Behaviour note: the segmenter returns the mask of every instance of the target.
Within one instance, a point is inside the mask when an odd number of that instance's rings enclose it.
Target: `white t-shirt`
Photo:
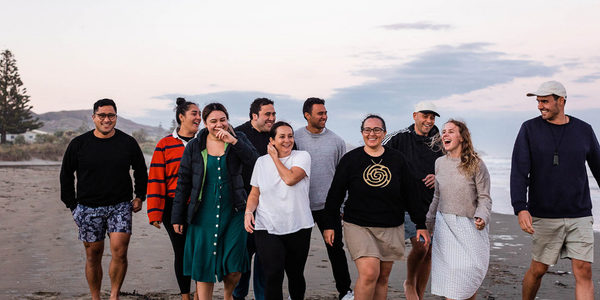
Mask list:
[[[308,152],[293,150],[291,154],[287,157],[279,158],[282,163],[289,169],[295,166],[302,168],[305,172],[306,176],[293,186],[288,186],[281,178],[272,159],[269,154],[264,155],[258,158],[255,165],[250,182],[252,186],[258,187],[260,191],[259,202],[256,212],[255,226],[255,230],[267,230],[269,234],[282,235],[293,233],[306,228],[310,228],[314,226],[314,222],[310,208],[309,193],[309,181],[311,162],[311,158]]]

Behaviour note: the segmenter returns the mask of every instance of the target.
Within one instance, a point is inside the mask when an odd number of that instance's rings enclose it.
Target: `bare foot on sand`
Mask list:
[[[403,284],[405,295],[407,300],[420,300],[416,291],[416,287],[413,285],[408,285],[406,279]]]

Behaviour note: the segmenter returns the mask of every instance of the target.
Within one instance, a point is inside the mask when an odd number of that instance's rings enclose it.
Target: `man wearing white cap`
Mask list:
[[[415,123],[402,130],[391,133],[384,138],[383,144],[403,153],[407,160],[419,188],[422,206],[429,207],[433,198],[435,178],[435,160],[443,155],[439,147],[430,147],[432,139],[439,131],[435,124],[435,118],[440,116],[435,105],[431,102],[424,101],[417,104],[413,116]],[[407,258],[407,279],[404,283],[405,294],[407,299],[423,299],[424,293],[431,270],[431,246],[425,248],[424,243],[416,239],[416,225],[410,220],[409,213],[405,213],[405,238],[411,239],[412,249]]]
[[[530,97],[536,96],[541,116],[524,122],[517,136],[513,150],[510,189],[512,205],[522,230],[532,235],[532,261],[523,281],[523,299],[534,299],[540,286],[543,275],[547,272],[549,265],[555,265],[559,258],[571,258],[573,273],[576,280],[575,299],[594,299],[591,264],[593,260],[593,246],[594,242],[592,208],[586,165],[586,160],[596,180],[600,185],[600,146],[592,127],[583,121],[564,113],[567,95],[566,90],[560,82],[549,81],[542,84],[536,92],[526,94]]]

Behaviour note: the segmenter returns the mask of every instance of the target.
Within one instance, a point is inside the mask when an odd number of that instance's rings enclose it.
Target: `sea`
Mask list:
[[[486,165],[490,174],[491,180],[492,211],[501,214],[514,214],[510,198],[510,180],[511,158],[491,157],[484,156],[482,158]],[[600,189],[588,166],[587,171],[592,201],[592,213],[594,217],[594,230],[600,233]]]

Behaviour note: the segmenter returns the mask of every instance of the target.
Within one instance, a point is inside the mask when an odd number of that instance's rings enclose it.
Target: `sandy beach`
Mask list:
[[[55,165],[41,166],[22,165],[0,167],[0,271],[0,299],[89,299],[89,291],[84,274],[85,255],[82,243],[77,239],[77,229],[68,210],[60,200],[59,173],[60,167]],[[129,267],[123,288],[122,299],[180,299],[173,271],[172,251],[165,229],[159,230],[149,225],[145,208],[134,216],[133,234],[129,249]],[[531,260],[531,243],[529,235],[520,230],[515,216],[494,214],[490,225],[491,259],[487,276],[479,290],[477,299],[520,299],[522,278]],[[337,294],[325,248],[316,228],[313,232],[310,255],[305,272],[308,287],[306,299],[337,299]],[[560,260],[544,278],[537,299],[574,299],[575,280],[572,274],[569,260]],[[406,271],[405,262],[396,262],[391,278],[388,299],[405,299],[402,287]],[[109,291],[108,268],[110,252],[107,246],[104,255],[104,274],[103,289],[107,300]],[[598,264],[593,264],[593,281],[597,285],[596,296],[600,295],[600,270]],[[353,282],[357,277],[356,268],[353,262],[349,261]],[[223,284],[216,284],[216,299],[223,299],[219,295]],[[599,257],[598,241],[600,237],[596,234],[595,256]],[[426,299],[443,299],[426,292]],[[507,199],[494,199],[494,201],[510,201]]]

